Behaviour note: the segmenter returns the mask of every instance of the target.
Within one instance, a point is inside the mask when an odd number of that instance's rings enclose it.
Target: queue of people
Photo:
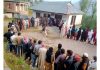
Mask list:
[[[32,67],[32,68],[36,67],[40,70],[96,70],[96,64],[97,60],[96,56],[93,56],[93,60],[89,60],[89,55],[87,53],[83,53],[83,55],[81,56],[78,54],[74,54],[76,53],[71,50],[64,51],[66,50],[61,47],[63,47],[62,44],[59,43],[58,45],[58,49],[55,53],[53,47],[47,47],[44,43],[43,41],[39,40],[38,41],[32,38],[33,37],[23,36],[21,35],[21,31],[28,28],[33,27],[38,27],[40,24],[42,27],[42,31],[44,31],[47,36],[46,31],[46,26],[48,25],[50,26],[55,25],[59,27],[61,33],[64,34],[65,31],[65,37],[66,35],[68,39],[70,39],[79,40],[83,42],[88,41],[88,43],[91,43],[91,40],[95,46],[96,44],[96,29],[92,30],[87,29],[83,29],[79,28],[80,29],[75,28],[75,26],[69,28],[67,32],[66,27],[63,26],[63,24],[64,23],[62,20],[61,24],[58,25],[54,24],[56,20],[55,19],[50,17],[51,16],[47,17],[45,14],[43,17],[37,17],[36,19],[32,17],[31,19],[27,20],[22,19],[16,22],[9,23],[8,28],[8,33],[7,31],[4,35],[5,38],[6,36],[8,44],[7,49],[8,51],[15,54],[16,56],[20,57],[24,55],[25,57],[25,61],[27,61],[27,60],[31,63]],[[61,32],[62,31],[64,32]]]
[[[25,20],[27,19],[23,20],[25,19],[20,19],[20,20],[16,22],[11,22],[13,23],[10,22],[8,26],[9,29],[10,27],[14,29],[14,32],[20,32],[20,31],[25,29],[25,30],[31,27],[35,27],[42,26],[42,30],[41,31],[45,33],[46,37],[47,35],[47,26],[54,26],[54,25],[59,27],[59,30],[61,34],[61,37],[67,36],[68,39],[73,39],[78,41],[79,40],[83,42],[87,42],[86,41],[90,44],[96,45],[97,43],[97,38],[96,33],[97,35],[96,28],[94,30],[92,29],[87,28],[85,29],[80,28],[76,28],[74,24],[72,27],[68,28],[66,26],[66,22],[65,24],[63,20],[55,21],[59,19],[52,18],[50,15],[48,17],[45,13],[43,17],[38,17],[38,16],[35,18],[31,17],[33,18],[30,19]],[[57,24],[54,24],[55,23]]]
[[[38,41],[30,37],[26,36],[22,36],[20,32],[16,33],[18,32],[14,32],[14,28],[13,30],[12,25],[10,29],[8,29],[8,32],[4,34],[4,38],[5,37],[7,38],[8,46],[7,45],[8,51],[11,51],[9,52],[14,53],[16,56],[21,57],[23,54],[25,57],[25,61],[27,60],[31,63],[32,67],[32,68],[36,67],[40,70],[96,70],[96,64],[97,60],[96,56],[93,56],[93,60],[89,60],[89,56],[88,53],[83,53],[83,55],[81,56],[78,54],[77,54],[71,50],[67,50],[66,52],[66,50],[61,47],[63,47],[62,44],[59,43],[58,45],[58,49],[55,53],[53,47],[47,47],[42,40],[38,40]]]
[[[90,44],[96,45],[97,41],[95,40],[97,40],[96,35],[96,27],[93,31],[93,29],[86,28],[88,29],[77,28],[76,29],[74,25],[73,27],[70,27],[67,32],[67,34],[66,34],[68,39],[80,40],[82,42],[86,42],[86,41]]]

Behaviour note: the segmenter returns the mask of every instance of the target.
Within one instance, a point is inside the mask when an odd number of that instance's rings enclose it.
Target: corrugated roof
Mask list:
[[[39,11],[51,12],[55,13],[68,14],[83,14],[83,12],[81,10],[77,9],[73,6],[74,5],[69,2],[41,2],[37,4],[33,4],[35,5],[31,8],[34,10]]]
[[[9,2],[28,2],[28,0],[24,1],[25,0],[4,0],[6,3],[6,1]]]
[[[11,2],[16,0],[3,0],[6,1],[11,1]]]

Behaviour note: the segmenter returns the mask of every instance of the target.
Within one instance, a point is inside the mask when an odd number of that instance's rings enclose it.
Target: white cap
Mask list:
[[[11,26],[14,27],[14,25]]]
[[[88,57],[88,53],[84,53],[83,56]]]

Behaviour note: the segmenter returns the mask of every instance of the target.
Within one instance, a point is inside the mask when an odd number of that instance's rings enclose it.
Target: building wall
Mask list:
[[[68,21],[67,24],[68,27],[73,26],[71,24],[72,16],[76,16],[75,23],[75,25],[77,25],[81,24],[82,19],[82,15],[69,15]]]
[[[66,20],[67,16],[65,15],[63,15],[62,18],[62,20]]]
[[[5,12],[14,12],[15,11],[15,7],[13,2],[4,2],[4,8]]]
[[[26,14],[27,16],[28,12],[28,6],[30,6],[26,3],[16,3],[16,12],[17,12],[21,14]]]
[[[33,15],[32,15],[35,19],[36,17],[36,13],[37,12],[33,11]]]
[[[77,15],[76,18],[75,24],[77,25],[81,24],[82,19],[82,15]]]
[[[39,14],[40,12],[40,16],[44,16],[44,14],[51,14],[46,12],[41,12],[37,11]],[[36,11],[32,10],[34,11],[32,13],[34,14],[32,15],[35,19],[36,17]],[[53,15],[52,17],[54,17]]]
[[[21,3],[9,2],[4,2],[4,10],[7,12],[11,12],[23,14],[28,15],[28,11],[29,3],[24,2],[26,3]]]
[[[82,15],[62,15],[62,20],[64,20],[65,21],[67,25],[66,25],[69,29],[70,26],[74,26],[72,25],[71,24],[72,16],[76,16],[75,23],[75,25],[77,25],[81,24],[82,19]],[[33,17],[36,18],[36,11],[33,11]],[[44,13],[46,13],[48,12],[41,12],[40,14],[42,17]],[[50,16],[53,17],[55,16]],[[48,14],[49,14],[50,13],[48,13]]]
[[[67,26],[70,27],[71,19],[72,19],[72,15],[68,15],[67,14],[68,18]]]
[[[12,18],[12,13],[6,13],[5,12],[4,17],[11,18]]]

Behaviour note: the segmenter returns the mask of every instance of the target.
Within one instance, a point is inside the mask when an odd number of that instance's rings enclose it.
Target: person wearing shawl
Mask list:
[[[39,55],[38,62],[38,66],[39,70],[45,70],[45,61],[47,49],[45,45],[43,45],[39,50]]]

